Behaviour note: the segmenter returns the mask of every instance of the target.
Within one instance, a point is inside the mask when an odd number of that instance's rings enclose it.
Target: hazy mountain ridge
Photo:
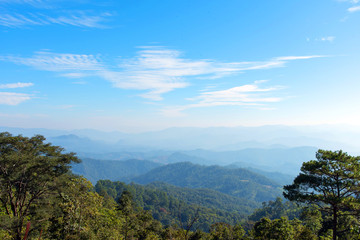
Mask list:
[[[72,172],[79,175],[82,175],[92,182],[94,185],[99,180],[103,180],[107,179],[113,181],[123,180],[132,177],[143,174],[153,169],[162,165],[162,164],[149,161],[132,159],[124,161],[108,160],[100,160],[85,158],[83,158],[81,164],[72,164]]]
[[[241,197],[260,202],[271,200],[281,195],[280,185],[269,179],[261,175],[245,169],[232,169],[216,166],[205,166],[197,165],[187,162],[171,164],[156,168],[140,176],[131,179],[133,182],[141,184],[148,184],[154,182],[165,182],[179,187],[200,188],[206,188],[211,189],[237,197]]]
[[[343,148],[349,144],[343,141],[346,136],[349,140],[360,139],[360,134],[355,131],[351,133],[349,129],[340,129],[333,130],[328,126],[291,127],[287,126],[273,125],[275,126],[247,127],[220,127],[198,128],[194,127],[172,128],[159,131],[132,134],[117,132],[105,132],[91,129],[73,130],[31,129],[0,127],[0,131],[8,131],[14,134],[22,134],[26,136],[32,136],[36,134],[42,134],[54,145],[60,145],[68,151],[76,152],[79,157],[108,160],[126,160],[133,159],[146,160],[166,164],[186,161],[206,165],[219,165],[223,166],[232,164],[244,168],[253,168],[270,172],[278,172],[295,176],[299,171],[302,162],[313,159],[317,149],[326,147],[348,151],[360,149],[352,146]],[[358,145],[357,140],[351,142]],[[343,142],[337,144],[338,140]]]
[[[232,164],[238,167],[246,168],[250,167],[269,172],[276,172],[276,171],[287,174],[297,175],[303,162],[313,159],[318,148],[310,147],[297,147],[295,148],[283,148],[265,149],[253,148],[234,151],[214,152],[216,151],[199,150],[187,151],[183,152],[188,155],[203,158],[221,165],[227,165]]]
[[[41,134],[50,139],[57,141],[56,137],[63,135],[76,135],[80,137],[77,141],[77,145],[83,149],[91,149],[91,152],[98,152],[139,151],[143,151],[164,150],[168,151],[191,150],[199,148],[203,149],[220,151],[239,150],[247,148],[259,148],[288,147],[312,146],[317,148],[338,150],[342,149],[349,152],[359,152],[360,144],[355,140],[360,138],[360,133],[350,129],[338,127],[331,128],[331,126],[294,126],[270,125],[269,126],[251,127],[217,127],[199,128],[193,127],[171,128],[159,131],[139,133],[106,132],[88,129],[78,130],[73,130],[29,129],[18,128],[0,127],[0,131],[8,131],[14,134],[22,134],[26,136],[31,136],[35,134]],[[68,150],[72,149],[70,145],[62,142]],[[96,142],[91,144],[89,140]]]

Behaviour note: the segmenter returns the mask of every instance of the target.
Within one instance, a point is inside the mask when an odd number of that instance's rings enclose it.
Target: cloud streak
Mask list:
[[[100,70],[102,69],[101,65],[96,57],[92,55],[70,54],[60,54],[48,52],[37,52],[34,56],[26,58],[25,57],[9,56],[0,56],[0,60],[12,62],[18,64],[29,66],[40,70],[60,72],[70,72],[74,75],[79,72]]]
[[[19,88],[30,87],[34,85],[33,83],[22,83],[18,82],[18,83],[0,84],[0,89],[8,89]]]
[[[19,93],[5,92],[0,92],[0,104],[5,105],[17,105],[23,102],[31,99],[31,96],[28,94]]]
[[[352,12],[350,13],[360,11],[360,6],[356,6],[348,8],[348,12]]]
[[[39,4],[43,2],[43,0],[0,0],[0,3],[4,3],[19,4]]]
[[[267,81],[257,81],[252,84],[243,85],[224,90],[203,92],[198,96],[187,100],[192,101],[196,103],[193,103],[181,106],[172,106],[162,109],[162,114],[166,116],[173,117],[182,116],[184,111],[188,109],[204,107],[227,106],[253,106],[259,109],[263,109],[270,110],[266,107],[263,107],[265,104],[279,102],[283,100],[282,98],[278,97],[272,97],[267,95],[274,91],[280,90],[285,88],[281,86],[277,86],[265,88],[260,88],[259,85]]]
[[[163,94],[178,88],[184,88],[190,85],[186,80],[190,77],[199,79],[212,79],[221,78],[230,75],[238,74],[245,71],[283,67],[288,61],[309,59],[313,58],[322,57],[317,55],[311,56],[290,56],[274,58],[268,61],[256,62],[220,62],[208,59],[196,60],[183,58],[181,52],[174,50],[157,47],[147,47],[137,52],[137,56],[131,59],[125,59],[118,67],[121,69],[116,71],[103,70],[100,74],[103,78],[113,83],[114,87],[125,89],[148,90],[148,92],[140,96],[154,100],[161,100]]]
[[[105,28],[105,22],[114,15],[105,11],[97,12],[81,9],[84,6],[83,4],[75,3],[80,9],[69,11],[68,8],[62,8],[60,4],[56,4],[57,1],[41,0],[0,0],[0,6],[5,5],[0,14],[0,26],[12,28],[17,28],[33,26],[44,26],[53,25],[72,26],[84,28]],[[21,4],[26,6],[26,8],[22,8]]]
[[[176,89],[188,87],[190,84],[189,78],[197,80],[222,78],[231,75],[239,74],[248,71],[284,67],[288,62],[298,60],[305,60],[322,57],[318,55],[304,56],[290,56],[276,57],[265,61],[221,62],[209,59],[201,59],[197,60],[184,58],[180,51],[169,49],[162,47],[142,47],[133,58],[123,59],[119,64],[115,65],[108,64],[102,60],[99,56],[91,55],[71,54],[44,52],[37,52],[33,57],[4,56],[0,56],[0,60],[4,61],[8,61],[42,70],[60,72],[62,76],[70,78],[82,78],[88,76],[93,76],[101,78],[111,83],[116,88],[138,90],[146,92],[140,94],[141,97],[157,101],[163,99],[162,95]]]
[[[74,13],[67,13],[64,15],[55,16],[51,16],[39,13],[19,14],[20,13],[10,14],[0,14],[0,25],[13,28],[17,27],[32,26],[43,26],[55,24],[56,25],[64,25],[80,27],[97,28],[102,28],[106,26],[103,23],[110,14],[108,13],[104,13],[100,15],[90,15],[82,11]]]

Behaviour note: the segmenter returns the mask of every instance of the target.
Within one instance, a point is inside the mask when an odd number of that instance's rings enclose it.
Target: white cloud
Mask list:
[[[355,7],[351,7],[347,9],[349,12],[355,12],[360,11],[360,6],[353,6]]]
[[[325,37],[315,38],[314,39],[306,38],[306,40],[307,42],[314,41],[331,42],[333,42],[334,41],[336,37],[334,36],[323,36]],[[320,57],[325,57],[323,56],[317,56]],[[305,59],[307,58],[302,58]]]
[[[0,104],[7,105],[17,105],[23,102],[31,99],[31,96],[28,94],[18,93],[4,92],[0,92]]]
[[[335,37],[333,36],[326,36],[328,37],[323,37],[318,40],[323,41],[333,42],[335,39]]]
[[[69,78],[83,78],[89,76],[88,74],[79,72],[73,72],[71,73],[67,73],[61,74],[61,76]]]
[[[29,87],[35,85],[32,83],[22,83],[18,82],[18,83],[0,84],[0,89],[7,89],[18,88]]]
[[[0,3],[4,3],[19,4],[38,4],[43,2],[43,0],[0,0]]]
[[[38,52],[32,57],[26,58],[22,57],[10,56],[6,56],[0,57],[0,60],[13,62],[17,64],[20,64],[33,67],[41,70],[61,72],[66,71],[75,71],[75,73],[73,72],[68,73],[70,77],[73,77],[80,72],[85,71],[93,71],[102,69],[100,64],[96,57],[92,55],[70,54],[60,54],[48,52]]]
[[[173,106],[162,109],[162,114],[166,116],[171,116],[175,117],[184,115],[182,112],[187,109],[204,107],[225,106],[258,106],[258,109],[264,110],[268,110],[268,107],[263,107],[264,104],[272,103],[281,101],[283,99],[279,97],[268,96],[264,93],[269,93],[273,91],[279,90],[284,88],[282,86],[278,86],[265,88],[260,88],[258,85],[267,81],[257,81],[252,84],[243,85],[224,90],[216,91],[202,92],[199,96],[192,98],[187,99],[196,103],[189,104],[181,106]]]
[[[312,55],[310,56],[289,56],[281,57],[273,58],[278,61],[283,61],[298,60],[302,60],[315,58],[326,57],[322,55]]]
[[[120,70],[116,71],[103,71],[99,74],[104,78],[113,83],[115,87],[126,89],[151,90],[140,96],[154,100],[162,100],[161,94],[172,91],[174,89],[187,87],[190,84],[184,80],[189,77],[212,79],[219,78],[229,75],[251,70],[266,69],[282,67],[289,61],[294,60],[315,58],[320,56],[300,56],[280,57],[272,59],[268,61],[258,62],[219,62],[207,59],[197,60],[186,59],[181,56],[181,52],[174,50],[167,49],[159,47],[144,47],[144,49],[139,51],[134,59],[126,59],[119,66]]]
[[[55,1],[43,0],[0,0],[0,4],[6,4],[0,14],[0,26],[10,27],[14,28],[18,27],[33,26],[60,25],[81,27],[88,28],[101,28],[105,27],[104,23],[114,14],[107,12],[96,12],[84,10],[78,10],[70,11],[65,8],[61,8],[59,4],[55,4]],[[17,10],[17,5],[26,5],[26,8],[21,8],[21,10]],[[7,6],[6,5],[11,5],[11,8]],[[80,3],[80,7],[84,4]],[[7,12],[6,9],[10,9]]]
[[[26,26],[33,25],[43,26],[53,24],[64,25],[68,25],[80,27],[99,28],[105,27],[102,23],[105,19],[104,15],[94,16],[88,15],[84,13],[76,14],[70,14],[62,16],[53,17],[42,14],[38,14],[34,13],[35,14],[30,14],[26,15],[22,14],[0,14],[0,25],[7,27],[22,27]]]
[[[59,54],[48,52],[38,52],[32,57],[27,58],[12,56],[0,56],[0,60],[8,61],[33,67],[41,70],[61,72],[63,76],[71,78],[82,78],[88,76],[92,76],[99,77],[110,82],[116,88],[146,91],[139,96],[154,100],[161,100],[163,94],[179,88],[184,88],[190,85],[189,78],[201,80],[202,79],[214,79],[241,73],[246,71],[284,67],[287,62],[297,60],[305,60],[324,56],[315,55],[311,56],[288,56],[278,57],[265,61],[231,62],[223,62],[207,59],[196,60],[184,58],[180,51],[169,49],[162,47],[142,47],[134,58],[124,59],[116,67],[105,63],[99,57],[92,55],[68,54]]]
[[[338,0],[336,1],[343,2],[348,2],[354,4],[356,4],[360,2],[360,0]]]

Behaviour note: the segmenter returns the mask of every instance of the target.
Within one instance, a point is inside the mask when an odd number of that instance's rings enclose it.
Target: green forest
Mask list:
[[[0,239],[8,240],[37,239],[122,239],[126,240],[135,239],[182,239],[186,240],[205,239],[213,240],[258,239],[323,239],[360,239],[360,157],[351,156],[342,151],[318,150],[314,159],[303,163],[298,176],[294,178],[291,184],[282,186],[261,175],[240,168],[227,170],[216,166],[208,168],[188,163],[180,163],[153,168],[146,174],[133,178],[131,184],[119,181],[100,180],[94,185],[87,179],[72,172],[72,166],[82,161],[73,153],[68,153],[63,148],[50,144],[41,134],[32,137],[16,136],[4,131],[0,137]]]

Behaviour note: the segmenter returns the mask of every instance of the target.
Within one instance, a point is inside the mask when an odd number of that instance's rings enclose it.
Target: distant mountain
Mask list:
[[[276,171],[294,176],[298,174],[301,166],[303,162],[308,161],[315,158],[315,154],[318,149],[313,147],[299,147],[295,148],[285,148],[263,149],[246,149],[235,151],[227,151],[219,152],[203,150],[184,151],[184,153],[188,155],[202,158],[223,165],[235,164],[238,167],[247,168],[249,167],[258,169],[269,172],[276,172]]]
[[[334,131],[331,127],[326,128],[321,126],[315,127],[303,127],[276,125],[267,125],[269,126],[251,127],[210,127],[206,128],[184,127],[179,127],[169,128],[161,131],[157,131],[133,134],[121,139],[120,144],[125,144],[129,146],[139,146],[167,150],[179,150],[204,149],[221,151],[238,150],[249,148],[272,148],[276,146],[290,147],[313,146],[317,148],[332,149],[347,149],[350,151],[358,149],[359,144],[352,140],[360,137],[360,132],[348,131],[347,129]]]
[[[278,172],[271,172],[262,170],[255,168],[249,167],[245,169],[247,169],[253,172],[258,173],[274,181],[282,186],[287,185],[292,183],[295,177],[295,176]],[[238,168],[240,167],[236,164],[232,164],[225,167],[234,168]]]
[[[99,160],[84,158],[80,164],[72,164],[72,172],[79,175],[82,175],[92,182],[94,184],[99,180],[107,179],[113,181],[122,180],[139,175],[143,174],[162,165],[161,164],[149,161],[141,160],[137,160],[133,159],[124,161],[104,160]]]
[[[169,163],[188,162],[189,162],[202,165],[213,165],[217,164],[216,161],[214,161],[207,159],[195,156],[188,155],[180,152],[175,152],[166,158],[166,162]]]
[[[51,129],[39,128],[24,128],[4,127],[0,127],[0,131],[6,131],[11,133],[17,135],[21,134],[28,137],[38,134],[45,136],[46,138],[55,137],[63,135],[76,135],[83,138],[89,138],[96,141],[102,141],[108,143],[114,143],[127,136],[128,134],[116,131],[108,132],[91,129],[62,130]]]
[[[216,166],[200,166],[187,162],[166,165],[152,170],[145,174],[131,179],[136,183],[143,184],[148,184],[154,182],[163,182],[182,187],[195,188],[206,188],[215,190],[230,195],[260,202],[271,200],[281,195],[280,185],[259,174],[250,171],[245,169],[232,169]]]
[[[54,137],[50,137],[46,140],[54,145],[57,145],[63,147],[66,151],[79,152],[94,152],[92,153],[101,152],[107,152],[115,149],[110,145],[104,142],[92,140],[90,138],[84,137],[80,137],[76,135],[72,134],[68,134],[70,135],[62,135]]]
[[[252,168],[268,172],[277,172],[289,175],[293,177],[297,175],[303,162],[314,159],[317,148],[311,147],[299,147],[295,148],[252,149],[246,149],[235,151],[213,151],[200,149],[188,151],[178,151],[174,152],[170,151],[129,152],[131,151],[118,152],[96,153],[88,153],[80,152],[78,156],[85,158],[120,160],[135,159],[149,160],[155,162],[167,164],[181,162],[191,162],[196,164],[209,165],[215,165],[226,166],[231,164],[237,167],[246,168]]]
[[[82,158],[89,158],[105,160],[122,160],[120,161],[131,159],[147,160],[155,162],[166,163],[168,158],[172,153],[173,155],[173,151],[165,151],[159,150],[157,151],[124,151],[102,152],[93,153],[89,152],[77,152],[77,155]]]
[[[260,174],[278,183],[282,186],[291,184],[293,182],[294,178],[294,176],[289,174],[286,174],[278,172],[268,172],[266,171],[253,168],[246,168],[249,170]]]
[[[312,146],[316,148],[335,150],[341,149],[354,155],[360,154],[360,143],[356,140],[360,138],[360,131],[355,129],[332,125],[326,126],[295,126],[267,125],[269,126],[249,127],[210,127],[206,128],[192,127],[176,127],[158,131],[139,133],[105,132],[91,129],[71,130],[32,129],[18,128],[0,127],[0,131],[8,131],[14,134],[22,134],[26,136],[31,136],[35,134],[40,134],[50,139],[63,135],[73,135],[93,141],[101,143],[98,148],[92,148],[93,142],[86,146],[86,141],[82,141],[81,149],[93,152],[120,152],[124,151],[139,152],[145,152],[159,150],[172,151],[172,152],[197,149],[202,149],[220,151],[235,151],[250,148],[264,149],[281,148],[291,148],[305,146]]]

